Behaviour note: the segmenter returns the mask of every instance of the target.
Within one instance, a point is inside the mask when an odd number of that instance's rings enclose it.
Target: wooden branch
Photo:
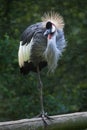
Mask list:
[[[15,121],[1,122],[0,123],[0,130],[44,130],[42,129],[47,130],[82,130],[87,128],[87,112],[81,112],[77,113],[67,114],[61,115],[51,116],[52,120],[47,120],[46,118],[46,120],[48,124],[49,125],[45,128],[44,129],[44,124],[41,118],[40,118],[24,119]]]

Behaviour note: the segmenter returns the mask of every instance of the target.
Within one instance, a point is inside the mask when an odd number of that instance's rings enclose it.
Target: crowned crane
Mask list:
[[[42,92],[43,85],[40,76],[40,72],[44,67],[48,66],[48,71],[50,72],[54,72],[55,68],[56,70],[57,64],[59,59],[62,54],[63,51],[66,46],[66,42],[65,41],[63,27],[64,29],[64,24],[63,17],[59,15],[60,14],[53,12],[49,12],[51,13],[45,13],[42,18],[42,22],[39,22],[35,24],[31,25],[25,29],[26,30],[22,33],[21,38],[18,54],[19,65],[20,67],[20,72],[25,75],[26,74],[27,74],[31,71],[36,72],[38,75],[38,79],[40,91],[40,95],[41,109],[41,117],[46,117],[45,110],[44,112],[43,97],[43,90]]]

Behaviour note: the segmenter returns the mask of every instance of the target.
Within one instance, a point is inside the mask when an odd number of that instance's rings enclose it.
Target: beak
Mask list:
[[[51,33],[51,29],[47,29],[44,33],[44,36],[49,36],[47,35]]]

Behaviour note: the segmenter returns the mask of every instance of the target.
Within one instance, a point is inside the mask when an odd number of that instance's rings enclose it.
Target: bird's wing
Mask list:
[[[34,24],[26,28],[24,32],[22,33],[21,37],[22,45],[26,44],[27,42],[27,44],[30,43],[31,40],[35,32],[39,29],[43,27],[43,26],[42,22],[40,22],[35,24]]]
[[[34,44],[35,43],[37,42],[38,44],[37,39],[39,39],[39,38],[38,34],[42,34],[40,33],[43,29],[44,31],[43,23],[41,22],[39,23],[37,23],[28,27],[23,33],[21,36],[21,38],[18,54],[19,65],[20,67],[24,66],[24,63],[27,62],[29,63],[30,61],[30,59],[32,47]],[[34,38],[37,36],[38,36],[38,38]]]

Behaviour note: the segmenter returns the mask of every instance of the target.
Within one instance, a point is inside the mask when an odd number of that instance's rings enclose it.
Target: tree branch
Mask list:
[[[47,120],[46,118],[46,120],[48,124],[48,126],[44,129],[46,130],[82,130],[87,128],[87,112],[80,112],[78,113],[67,114],[61,115],[51,116],[52,120]],[[41,118],[33,118],[31,119],[24,119],[15,121],[1,122],[0,123],[0,130],[43,130],[44,128],[44,126],[43,122]]]

